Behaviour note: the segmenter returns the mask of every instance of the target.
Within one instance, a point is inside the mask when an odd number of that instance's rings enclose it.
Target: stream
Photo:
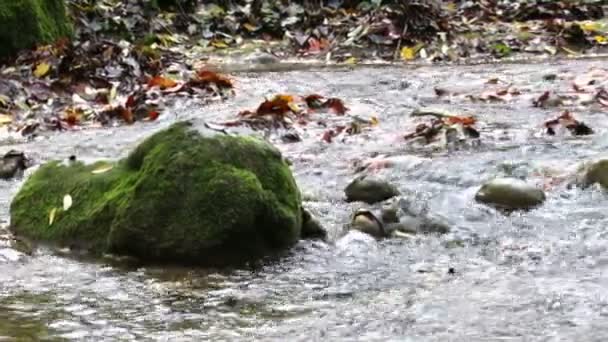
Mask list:
[[[473,198],[481,183],[501,174],[530,179],[541,170],[568,170],[580,162],[602,156],[608,145],[606,111],[596,107],[572,108],[578,118],[593,127],[597,134],[583,137],[549,137],[543,134],[542,122],[559,114],[562,110],[534,108],[530,102],[546,90],[570,90],[571,78],[606,64],[602,59],[507,65],[384,67],[236,73],[236,98],[204,106],[188,102],[163,114],[156,123],[137,123],[131,126],[46,134],[31,142],[0,143],[0,154],[12,149],[22,150],[38,162],[75,155],[82,160],[123,158],[140,140],[178,120],[192,120],[196,126],[234,118],[240,110],[255,108],[265,97],[277,93],[304,94],[316,93],[343,99],[353,115],[379,118],[378,127],[328,144],[320,139],[326,128],[313,125],[299,132],[302,142],[288,143],[271,137],[290,162],[308,208],[329,232],[328,242],[302,241],[283,259],[252,269],[221,271],[159,267],[127,267],[106,262],[79,260],[40,248],[31,257],[6,247],[0,238],[0,341],[80,340],[93,341],[124,340],[152,341],[255,340],[298,341],[324,340],[369,341],[608,341],[608,210],[608,197],[601,190],[557,187],[547,192],[547,202],[537,209],[507,216],[475,202]],[[356,176],[353,163],[379,154],[395,157],[395,166],[374,172],[427,205],[429,210],[447,219],[452,230],[449,234],[377,241],[358,232],[345,233],[343,226],[362,203],[345,203],[343,188]],[[411,147],[401,137],[417,125],[408,113],[420,106],[435,106],[454,112],[476,115],[482,138],[480,146],[452,150]],[[448,87],[480,94],[488,80],[496,77],[517,87],[522,93],[507,102],[475,103],[464,97],[436,97],[434,87]],[[23,180],[0,181],[0,223],[9,223],[9,204]],[[557,81],[546,81],[546,74],[557,74]],[[327,121],[351,120],[347,117],[329,117]]]

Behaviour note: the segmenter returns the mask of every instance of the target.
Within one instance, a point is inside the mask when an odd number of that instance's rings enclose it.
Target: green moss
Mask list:
[[[0,57],[4,57],[12,54],[21,49],[31,48],[40,43],[51,43],[62,37],[67,37],[71,35],[72,29],[67,17],[63,0],[0,0]]]
[[[220,135],[205,137],[190,129],[186,123],[180,123],[150,137],[137,147],[125,160],[117,162],[110,171],[98,174],[91,172],[104,166],[77,163],[68,166],[55,162],[42,166],[25,184],[11,205],[12,228],[16,233],[34,239],[83,246],[99,253],[108,252],[136,256],[146,260],[177,261],[181,263],[212,264],[236,263],[258,257],[291,245],[299,238],[301,227],[301,198],[291,172],[278,151],[270,145],[254,138]],[[49,226],[49,212],[54,208],[60,208],[65,194],[72,196],[74,205],[67,211],[57,210],[55,221]]]

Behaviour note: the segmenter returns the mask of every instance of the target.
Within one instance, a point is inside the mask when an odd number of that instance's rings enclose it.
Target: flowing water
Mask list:
[[[531,99],[548,89],[570,89],[570,78],[601,66],[603,61],[565,61],[548,64],[528,64],[401,68],[391,67],[237,74],[237,97],[227,102],[203,107],[192,104],[176,108],[157,122],[109,129],[52,134],[28,143],[0,146],[0,152],[21,148],[39,161],[77,155],[79,159],[122,158],[138,141],[177,120],[192,119],[196,125],[231,118],[243,108],[255,108],[263,97],[276,93],[315,93],[343,98],[354,115],[379,117],[379,127],[328,145],[319,138],[324,130],[311,123],[298,143],[276,143],[290,160],[308,207],[331,233],[328,243],[302,241],[284,258],[257,268],[218,272],[206,270],[153,267],[143,268],[79,260],[42,249],[27,257],[0,244],[0,340],[139,340],[143,341],[258,340],[297,341],[321,340],[476,341],[608,341],[608,211],[608,197],[598,189],[580,190],[557,186],[547,193],[547,202],[538,209],[506,216],[472,201],[475,191],[484,180],[503,174],[532,178],[542,169],[566,170],[577,163],[601,156],[608,145],[606,113],[597,108],[576,109],[579,118],[593,126],[597,134],[583,138],[543,137],[541,124],[559,111],[532,108]],[[376,241],[356,232],[345,235],[342,227],[359,204],[344,204],[343,188],[355,176],[353,162],[379,153],[396,157],[396,166],[377,172],[448,220],[453,230],[447,235]],[[480,146],[450,151],[411,148],[399,137],[416,125],[409,116],[413,107],[435,105],[451,111],[476,114],[483,138]],[[433,89],[439,85],[479,93],[493,76],[514,84],[523,94],[506,103],[474,103],[465,98],[437,99]],[[0,181],[0,218],[8,223],[8,205],[22,181]],[[554,83],[542,79],[548,72],[559,75]],[[333,116],[327,120],[347,120]]]

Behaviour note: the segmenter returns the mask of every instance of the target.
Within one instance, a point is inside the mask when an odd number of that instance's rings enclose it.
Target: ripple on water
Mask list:
[[[575,74],[599,63],[590,61],[544,65],[475,66],[452,68],[417,68],[357,69],[349,72],[327,71],[301,71],[254,76],[240,80],[237,98],[232,102],[205,107],[183,106],[157,124],[142,124],[100,132],[59,134],[18,146],[40,159],[65,158],[75,153],[82,159],[122,157],[138,140],[178,119],[190,118],[200,125],[206,120],[218,121],[233,117],[241,108],[254,108],[262,97],[280,92],[315,93],[344,98],[356,115],[377,115],[381,125],[369,134],[349,137],[345,143],[326,144],[319,139],[325,128],[312,125],[305,130],[306,142],[279,146],[294,164],[295,173],[310,208],[330,230],[331,242],[301,242],[284,260],[257,268],[229,272],[160,268],[135,269],[100,263],[90,263],[57,256],[48,251],[17,260],[0,242],[0,340],[3,336],[38,339],[48,336],[77,340],[248,340],[257,339],[307,341],[312,340],[532,340],[608,340],[608,297],[608,268],[607,197],[601,190],[554,188],[542,208],[505,216],[474,202],[474,194],[481,182],[500,175],[542,180],[538,174],[554,174],[604,152],[608,125],[591,110],[580,115],[594,125],[599,134],[585,139],[546,138],[538,133],[542,122],[554,113],[531,107],[526,95],[508,104],[472,104],[463,98],[437,99],[432,88],[445,85],[479,90],[492,74],[509,81],[531,94],[545,90],[542,75],[552,72]],[[420,202],[427,202],[431,211],[447,218],[454,230],[445,237],[423,236],[407,240],[377,241],[353,231],[342,238],[342,227],[358,204],[343,203],[343,187],[352,179],[355,160],[373,158],[378,153],[395,159],[394,168],[376,171]],[[447,153],[409,148],[399,138],[409,124],[407,113],[417,105],[440,105],[452,110],[476,113],[486,138],[481,146]],[[7,222],[10,199],[21,183],[0,181],[0,217]]]

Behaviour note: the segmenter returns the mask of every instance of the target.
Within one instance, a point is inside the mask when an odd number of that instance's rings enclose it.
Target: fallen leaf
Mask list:
[[[355,57],[350,57],[344,61],[344,63],[349,65],[353,65],[358,63],[358,59]]]
[[[130,124],[134,122],[133,112],[132,112],[131,108],[121,108],[121,109],[120,113],[123,119],[126,123]]]
[[[544,107],[545,104],[550,97],[550,91],[546,91],[538,98],[533,101],[534,108],[535,107]]]
[[[6,125],[12,123],[13,119],[11,115],[5,114],[0,114],[0,125]]]
[[[293,111],[290,103],[292,103],[294,99],[292,95],[283,95],[279,94],[281,95],[276,95],[270,100],[265,101],[260,105],[256,111],[256,115],[277,115],[281,116],[286,114],[291,111]]]
[[[33,73],[35,77],[42,78],[45,76],[50,72],[51,66],[49,63],[45,62],[40,62],[36,67]]]
[[[449,125],[457,124],[461,124],[464,126],[470,126],[475,124],[476,123],[476,119],[474,117],[470,116],[450,116],[444,118],[444,122]]]
[[[407,61],[415,59],[416,52],[417,52],[414,47],[403,47],[400,52],[401,57],[402,59]]]
[[[304,99],[308,107],[312,109],[318,109],[322,107],[324,103],[324,97],[320,95],[316,94],[307,95]]]
[[[331,111],[339,115],[344,115],[348,109],[344,104],[344,103],[341,99],[335,98],[330,98],[324,103],[323,107],[327,108]]]
[[[156,120],[159,116],[159,112],[157,111],[150,111],[148,116],[151,121],[152,121]]]
[[[66,194],[63,199],[63,210],[66,211],[70,209],[73,203],[73,201],[71,195],[67,194]]]
[[[92,174],[101,174],[109,171],[113,169],[113,166],[111,165],[107,165],[109,166],[103,166],[96,169],[92,171]]]
[[[214,84],[218,86],[218,87],[231,88],[234,86],[232,80],[227,77],[208,70],[202,69],[197,72],[197,80],[201,82],[205,82]]]
[[[68,125],[73,126],[78,125],[80,122],[83,115],[83,110],[80,108],[68,107],[65,111],[65,116],[63,119]]]
[[[211,45],[216,48],[220,49],[224,49],[229,47],[229,45],[225,42],[220,40],[216,40],[212,42],[211,41]]]
[[[49,214],[49,226],[50,226],[54,223],[57,211],[57,208],[52,208]]]
[[[177,82],[171,79],[160,76],[154,76],[148,83],[148,87],[152,88],[153,87],[158,87],[162,90],[169,88],[173,88],[173,87],[177,86]]]

